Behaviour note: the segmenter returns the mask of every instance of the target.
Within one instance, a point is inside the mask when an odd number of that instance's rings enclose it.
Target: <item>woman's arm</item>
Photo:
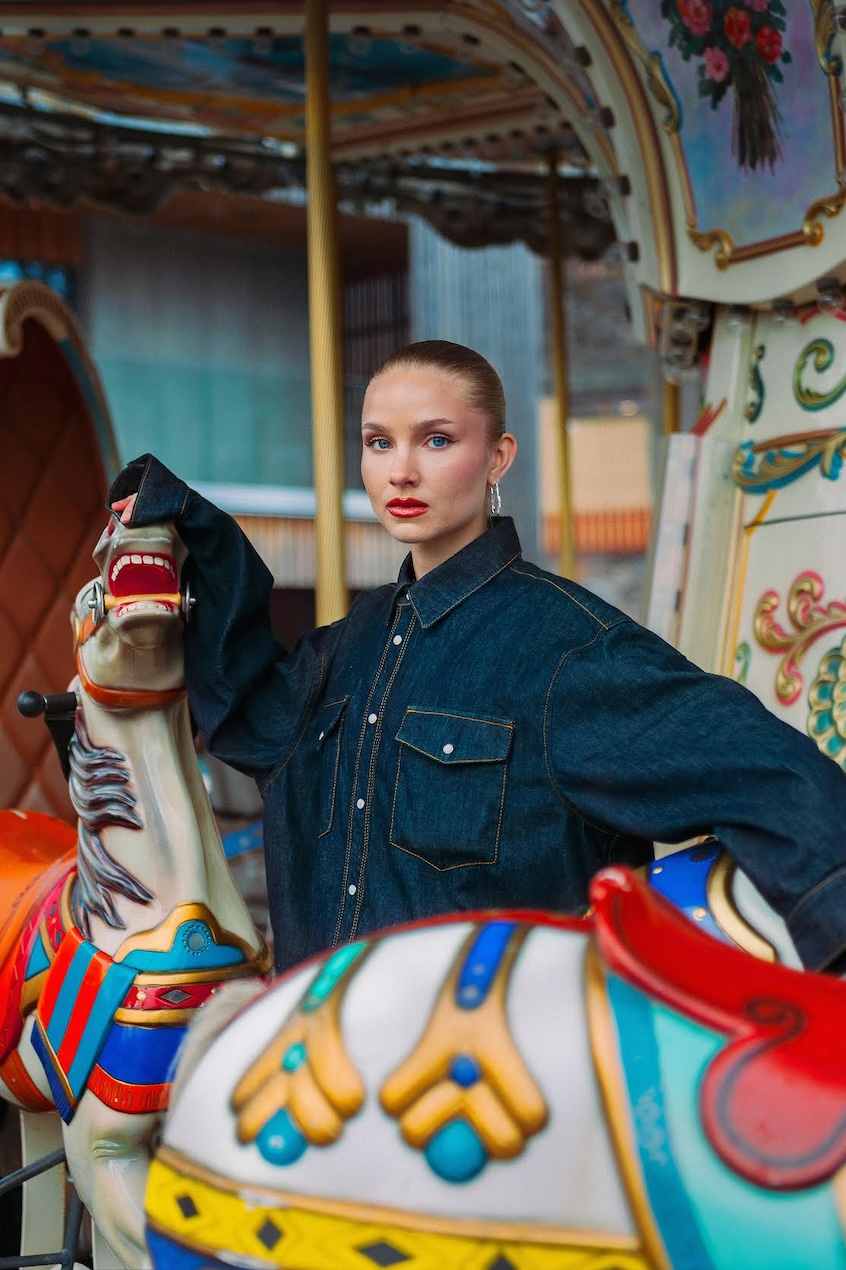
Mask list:
[[[328,628],[303,639],[291,656],[275,641],[268,613],[272,576],[234,520],[196,493],[150,454],[132,461],[117,478],[108,494],[108,505],[121,504],[135,526],[172,520],[190,555],[183,569],[182,587],[187,583],[196,602],[185,632],[186,677],[191,708],[209,750],[225,761],[259,779],[287,757],[300,732],[302,720],[317,690]],[[123,502],[137,494],[133,505]]]
[[[785,921],[806,966],[823,968],[846,947],[846,775],[805,736],[770,713],[751,692],[723,676],[705,674],[652,633],[624,620],[563,660],[549,699],[547,726],[549,775],[561,796],[583,817],[612,830],[666,843],[712,831]]]

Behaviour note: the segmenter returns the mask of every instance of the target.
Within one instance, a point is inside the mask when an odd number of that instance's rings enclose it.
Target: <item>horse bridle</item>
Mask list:
[[[92,585],[88,603],[90,613],[75,624],[75,663],[80,682],[87,695],[97,703],[107,708],[147,709],[169,704],[182,698],[186,691],[185,686],[161,690],[135,689],[115,689],[95,684],[87,674],[83,666],[80,651],[83,644],[94,635],[105,620],[109,609],[121,604],[143,601],[170,603],[175,607],[187,625],[196,602],[190,591],[190,583],[186,584],[184,592],[143,594],[118,597],[106,594],[101,582],[97,580]]]

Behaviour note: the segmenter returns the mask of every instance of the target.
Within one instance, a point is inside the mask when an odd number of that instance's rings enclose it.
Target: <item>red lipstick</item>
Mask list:
[[[402,499],[398,498],[390,501],[387,505],[387,510],[393,515],[400,518],[409,518],[418,516],[428,510],[428,504],[419,500],[413,499]]]

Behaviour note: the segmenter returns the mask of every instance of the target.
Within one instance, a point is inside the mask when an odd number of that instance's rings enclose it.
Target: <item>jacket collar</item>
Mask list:
[[[521,556],[521,547],[513,521],[509,516],[496,519],[492,527],[419,580],[415,581],[411,553],[406,557],[400,569],[393,596],[392,613],[396,604],[406,590],[423,628],[430,627],[482,586],[514,560]]]

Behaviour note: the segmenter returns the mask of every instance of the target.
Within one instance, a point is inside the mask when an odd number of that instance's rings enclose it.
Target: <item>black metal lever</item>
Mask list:
[[[69,777],[70,771],[68,748],[74,733],[76,711],[79,704],[76,694],[72,692],[45,695],[32,690],[21,693],[17,700],[17,708],[20,714],[28,718],[36,718],[43,715],[58,755],[62,771],[66,781]]]

